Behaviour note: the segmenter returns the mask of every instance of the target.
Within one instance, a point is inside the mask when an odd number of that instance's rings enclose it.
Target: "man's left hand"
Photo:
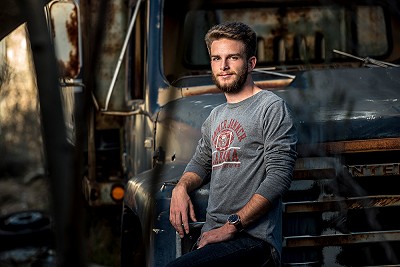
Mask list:
[[[226,222],[226,224],[219,228],[214,229],[207,232],[204,232],[201,236],[200,240],[198,242],[198,248],[201,248],[208,244],[216,243],[232,239],[238,230],[237,230],[235,226],[227,224]]]

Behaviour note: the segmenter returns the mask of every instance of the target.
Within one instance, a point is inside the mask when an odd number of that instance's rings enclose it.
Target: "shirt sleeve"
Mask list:
[[[264,156],[266,175],[264,180],[256,192],[272,202],[281,197],[289,188],[292,181],[294,168],[297,157],[296,147],[297,139],[297,135],[292,116],[289,109],[283,100],[273,102],[266,110],[263,119]]]
[[[200,176],[203,181],[210,176],[212,168],[212,152],[210,132],[211,122],[211,113],[208,118],[204,122],[201,129],[201,137],[197,145],[196,150],[192,158],[186,167],[184,172],[193,172]]]

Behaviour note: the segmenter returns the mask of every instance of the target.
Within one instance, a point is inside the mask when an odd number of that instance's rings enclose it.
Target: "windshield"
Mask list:
[[[258,37],[257,66],[261,67],[288,68],[301,65],[310,67],[312,65],[318,66],[335,63],[360,63],[355,60],[333,52],[335,50],[346,52],[361,57],[369,57],[377,59],[385,59],[391,52],[391,30],[387,12],[383,6],[362,4],[342,6],[333,4],[324,6],[319,4],[304,6],[295,5],[291,6],[286,3],[277,6],[276,1],[264,2],[239,2],[229,3],[220,0],[214,8],[208,0],[207,4],[194,6],[176,5],[177,8],[171,8],[166,1],[164,24],[164,68],[171,82],[184,76],[205,73],[209,70],[209,59],[203,36],[211,26],[224,21],[241,21],[251,26],[256,32]]]

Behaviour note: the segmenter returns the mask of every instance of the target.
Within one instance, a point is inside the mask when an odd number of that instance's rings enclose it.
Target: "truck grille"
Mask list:
[[[297,161],[292,186],[284,199],[283,228],[284,239],[282,260],[284,266],[341,266],[376,266],[400,264],[400,220],[398,215],[400,211],[400,189],[397,185],[400,177],[400,138],[381,139],[337,142],[313,145],[298,145],[299,157]]]

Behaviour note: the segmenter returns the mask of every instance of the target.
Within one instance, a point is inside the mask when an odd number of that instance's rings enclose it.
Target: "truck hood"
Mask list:
[[[333,69],[306,71],[293,73],[296,77],[290,86],[280,89],[272,90],[286,101],[291,109],[298,129],[299,143],[313,143],[396,137],[400,136],[400,104],[399,100],[400,76],[400,68],[364,68],[360,69]],[[224,94],[206,94],[178,99],[167,104],[161,109],[158,122],[161,128],[168,128],[167,132],[161,131],[162,135],[168,135],[167,139],[177,137],[176,143],[195,148],[200,132],[201,125],[213,108],[226,101]],[[171,135],[169,131],[174,131]]]
[[[400,68],[363,68],[361,69],[343,69],[311,71],[300,73],[289,88],[275,92],[286,100],[293,111],[299,130],[299,143],[307,143],[366,139],[400,137],[400,104],[399,100]]]

